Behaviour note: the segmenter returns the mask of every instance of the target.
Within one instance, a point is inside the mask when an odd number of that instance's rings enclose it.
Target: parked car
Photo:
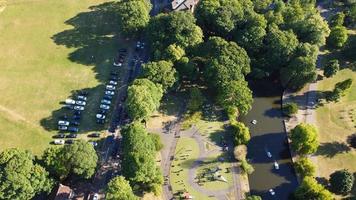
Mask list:
[[[66,99],[65,102],[66,104],[73,105],[75,104],[75,100],[71,99]]]
[[[78,132],[79,130],[79,128],[75,127],[68,127],[68,131],[71,132]]]
[[[273,189],[269,189],[269,193],[273,196],[275,195],[275,191]]]
[[[81,124],[79,123],[81,122],[77,121],[74,120],[70,122],[70,125],[79,126]]]
[[[63,115],[58,118],[61,120],[67,120],[68,118],[68,116],[67,115]]]
[[[99,200],[99,195],[96,193],[94,193],[93,198],[93,200]]]
[[[77,98],[77,100],[87,101],[87,97],[82,95],[79,95]]]
[[[106,114],[107,112],[107,110],[99,109],[98,113],[96,114]]]
[[[68,121],[60,120],[58,122],[59,127],[60,126],[68,126],[69,124],[69,122]]]
[[[122,63],[120,62],[115,62],[114,60],[113,65],[113,66],[120,67],[122,66]]]
[[[91,133],[93,134],[89,134],[88,137],[93,137],[97,138],[100,137],[100,133]]]
[[[66,126],[58,126],[58,130],[63,131],[67,130],[69,128]]]
[[[97,119],[96,122],[98,124],[104,124],[105,122],[105,120],[103,119]]]
[[[62,107],[65,108],[70,109],[74,109],[74,106],[72,105],[66,104]]]
[[[65,140],[60,139],[56,139],[55,141],[54,139],[54,144],[59,145],[64,145],[65,144]]]
[[[96,118],[99,119],[105,119],[106,116],[103,114],[96,114]]]
[[[104,104],[110,105],[111,103],[111,101],[109,100],[103,99],[102,98],[101,103]]]
[[[113,98],[113,96],[109,95],[104,95],[103,99],[110,100],[114,99]]]
[[[84,106],[74,106],[74,110],[83,111],[84,110]]]
[[[110,80],[118,81],[120,79],[116,76],[111,76]]]
[[[76,105],[85,106],[86,104],[86,102],[84,101],[78,100],[77,102],[76,100]]]
[[[115,90],[117,88],[115,86],[111,85],[106,85],[106,89],[109,90]]]
[[[90,93],[87,91],[81,91],[80,90],[79,95],[84,96],[86,96]]]
[[[75,110],[73,114],[76,115],[81,115],[81,111],[77,110],[76,111]]]
[[[110,108],[111,107],[105,104],[101,104],[100,107],[100,109],[109,110]]]
[[[116,93],[114,91],[106,90],[105,93],[105,95],[114,95]]]
[[[65,134],[56,134],[58,135],[54,135],[53,138],[65,138]]]
[[[65,143],[66,144],[72,144],[76,141],[74,140],[68,139],[70,140],[66,140]]]
[[[117,85],[117,82],[112,80],[111,81],[110,79],[109,84],[113,85]]]
[[[279,169],[279,165],[276,160],[275,162],[274,160],[274,167],[277,171]]]
[[[79,115],[73,115],[73,120],[80,120],[81,118],[81,116]]]
[[[113,76],[118,76],[120,74],[117,72],[112,71],[110,74]]]
[[[77,134],[72,133],[72,134],[67,135],[66,138],[77,138]]]

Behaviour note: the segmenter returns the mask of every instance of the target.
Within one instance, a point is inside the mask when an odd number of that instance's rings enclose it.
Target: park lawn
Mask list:
[[[104,127],[95,127],[93,116],[104,87],[103,83],[110,72],[109,68],[111,61],[119,42],[114,42],[110,33],[115,32],[107,30],[109,25],[101,28],[100,21],[96,17],[102,18],[100,11],[88,10],[90,6],[103,4],[106,0],[85,0],[77,1],[67,0],[55,1],[39,0],[35,1],[25,0],[12,0],[7,2],[6,8],[0,14],[0,53],[1,72],[0,77],[0,150],[11,147],[19,147],[31,150],[36,154],[40,154],[49,144],[52,134],[56,132],[55,125],[58,116],[64,112],[60,103],[77,91],[84,89],[90,90],[89,102],[86,111],[91,114],[82,121],[81,129],[85,132],[100,130]],[[96,57],[94,62],[87,62],[92,55]],[[115,27],[110,25],[111,30]]]
[[[329,175],[336,170],[345,168],[350,170],[352,172],[356,172],[356,151],[349,148],[347,142],[347,138],[356,131],[356,119],[355,115],[356,111],[356,73],[348,69],[343,69],[337,73],[337,75],[331,78],[326,78],[318,83],[318,87],[319,91],[332,90],[336,82],[342,81],[348,78],[353,78],[353,83],[352,87],[341,100],[339,103],[329,103],[316,109],[317,119],[317,123],[320,134],[320,140],[321,146],[317,155],[318,160],[317,164],[318,166],[319,176],[329,178]]]
[[[185,137],[181,137],[178,141],[175,152],[175,158],[172,164],[170,171],[170,180],[172,187],[173,195],[180,191],[187,191],[196,199],[212,199],[193,189],[188,182],[188,173],[189,169],[193,163],[199,156],[199,147],[197,142],[192,138]]]

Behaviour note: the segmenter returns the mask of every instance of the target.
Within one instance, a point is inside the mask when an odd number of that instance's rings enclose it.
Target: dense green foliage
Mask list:
[[[295,128],[291,130],[291,141],[292,139],[291,145],[292,149],[300,154],[304,155],[309,154],[315,153],[319,145],[318,136],[318,132],[316,128],[312,125],[303,123],[300,124],[298,124]]]
[[[304,177],[308,176],[313,177],[315,173],[315,167],[314,165],[308,158],[304,157],[302,158],[301,158],[296,162],[295,162],[294,166],[297,173],[303,177]]]
[[[248,196],[244,199],[247,200],[261,200],[263,199],[259,196],[253,195],[252,196]]]
[[[60,148],[53,147],[46,149],[43,156],[43,160],[47,168],[58,177],[63,179],[67,177],[72,175],[76,175],[88,179],[94,175],[98,160],[98,157],[94,148],[92,144],[82,140],[77,140],[74,144],[70,145],[65,145],[64,147]]]
[[[352,173],[351,173],[347,170],[343,169],[343,170],[336,171],[330,175],[330,180],[329,180],[331,188],[332,191],[337,194],[341,194],[345,195],[349,193],[352,189],[354,182],[354,177]]]
[[[321,185],[317,183],[317,182],[314,178],[310,177],[305,177],[302,182],[301,184],[296,190],[294,194],[296,200],[332,200],[334,199],[332,194]]]
[[[254,171],[254,169],[252,165],[250,164],[245,160],[245,159],[241,161],[241,163],[240,167],[241,167],[243,173],[248,174],[252,174]]]
[[[35,195],[40,193],[45,192],[49,193],[53,186],[53,181],[49,178],[48,173],[44,168],[34,162],[34,157],[30,152],[22,150],[16,149],[7,149],[0,153],[0,199],[9,200],[17,200],[32,199]]]
[[[150,3],[148,1],[144,0],[124,0],[118,4],[117,13],[119,16],[119,29],[121,33],[128,37],[136,36],[140,34],[148,24],[150,18],[149,14],[151,7]]]
[[[202,108],[204,101],[205,100],[203,95],[200,89],[195,87],[194,87],[190,89],[190,94],[189,101],[187,107],[188,111],[191,113],[197,112],[198,111]]]
[[[128,111],[129,116],[134,120],[139,119],[143,119],[148,117],[152,115],[158,108],[160,104],[160,101],[163,95],[162,85],[156,85],[151,81],[147,79],[136,79],[131,86],[128,87],[128,95],[125,104]]]
[[[143,64],[142,69],[143,67],[142,77],[146,78],[153,82],[154,83],[162,85],[163,90],[166,91],[174,85],[178,78],[178,75],[176,71],[173,67],[173,63],[171,62],[162,60],[162,61],[153,62],[149,62],[145,64]]]
[[[345,18],[345,14],[343,12],[339,12],[334,15],[332,17],[330,21],[330,25],[333,27],[338,26],[343,26]]]
[[[155,147],[156,152],[157,151],[160,151],[164,146],[161,140],[161,139],[160,135],[152,133],[150,134],[149,135],[149,136],[151,139]]]
[[[343,47],[346,42],[348,38],[347,29],[343,26],[336,26],[331,29],[331,31],[330,35],[328,39],[328,45],[330,45],[332,47],[339,48]]]
[[[290,116],[297,113],[298,111],[298,105],[295,103],[286,103],[288,104],[284,104],[282,109],[284,114]]]
[[[331,77],[336,74],[339,70],[340,66],[338,60],[334,59],[332,60],[330,60],[324,68],[324,76],[328,78]]]
[[[105,199],[110,200],[137,200],[138,198],[134,195],[131,187],[128,181],[122,176],[118,176],[110,180],[110,181],[107,186]]]
[[[245,126],[242,122],[235,122],[231,124],[233,132],[234,142],[236,146],[239,145],[245,144],[246,145],[250,139],[250,135],[249,128]]]
[[[122,168],[123,174],[130,182],[132,186],[138,187],[146,191],[151,191],[155,193],[155,194],[159,194],[161,189],[161,184],[163,183],[163,179],[162,174],[155,161],[156,148],[154,143],[141,123],[135,122],[123,128],[121,132],[123,136],[123,142],[122,140],[123,149],[123,153]]]

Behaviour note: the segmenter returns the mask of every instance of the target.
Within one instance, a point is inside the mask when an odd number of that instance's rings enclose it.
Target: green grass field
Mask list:
[[[113,12],[113,4],[104,0],[83,0],[79,1],[67,0],[56,1],[40,0],[33,1],[27,0],[8,0],[5,8],[0,14],[0,33],[1,37],[0,44],[0,90],[1,94],[0,103],[0,150],[11,147],[19,147],[31,150],[36,154],[40,154],[49,144],[52,134],[56,132],[56,119],[65,112],[61,107],[61,102],[78,91],[85,89],[90,93],[89,100],[80,129],[84,132],[99,131],[104,127],[95,125],[94,115],[98,106],[98,102],[104,90],[103,84],[106,80],[110,72],[111,60],[119,47],[124,44],[115,37],[117,30],[114,26],[116,22]]]

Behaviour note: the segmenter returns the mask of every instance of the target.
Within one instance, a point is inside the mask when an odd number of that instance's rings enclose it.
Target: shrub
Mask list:
[[[311,161],[307,158],[303,157],[305,158],[302,158],[295,163],[295,168],[298,174],[300,174],[302,177],[309,176],[313,177],[315,173],[315,167]]]
[[[201,92],[201,90],[195,87],[190,89],[190,95],[189,102],[187,106],[188,110],[192,113],[196,112],[200,110],[202,106],[204,101],[204,97]]]
[[[160,136],[160,135],[152,133],[150,134],[149,135],[152,140],[154,144],[155,148],[156,151],[160,151],[164,146],[162,143]]]
[[[330,175],[330,180],[329,180],[331,187],[332,191],[337,194],[341,194],[345,195],[350,192],[353,186],[354,182],[354,178],[353,174],[348,171],[344,169],[342,170],[336,171]]]
[[[332,61],[331,59],[328,63],[324,68],[324,76],[328,78],[331,77],[337,73],[337,71],[339,71],[340,66],[338,60],[334,59]]]
[[[243,123],[239,122],[235,122],[231,124],[233,131],[234,141],[235,145],[247,144],[250,139],[250,135],[249,128],[244,125]]]
[[[296,103],[288,103],[284,105],[283,106],[283,113],[286,115],[290,116],[297,113],[298,111],[298,107]]]
[[[259,196],[254,195],[246,197],[246,199],[244,200],[261,200],[263,199]]]
[[[241,168],[243,173],[248,174],[252,174],[254,171],[254,169],[252,165],[250,165],[245,159],[241,161]]]
[[[345,27],[341,26],[337,26],[332,28],[328,39],[328,45],[331,45],[329,46],[339,48],[343,47],[346,42],[348,38],[347,29]]]

